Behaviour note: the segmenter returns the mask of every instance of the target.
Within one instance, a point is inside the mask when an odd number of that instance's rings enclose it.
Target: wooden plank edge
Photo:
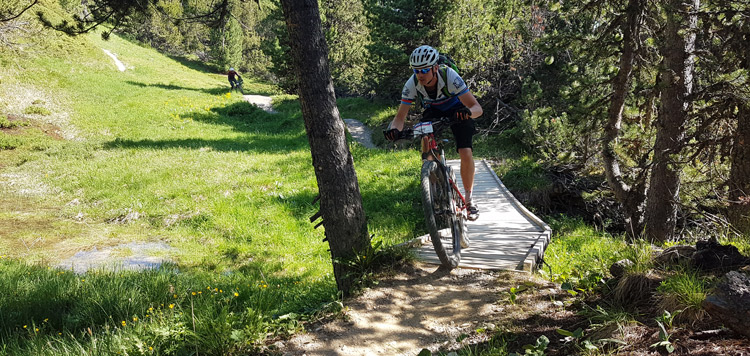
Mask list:
[[[546,233],[547,231],[551,236],[551,227],[542,220],[530,211],[518,201],[514,195],[510,192],[504,184],[499,178],[486,160],[481,160],[481,161],[501,188],[501,189],[509,198],[511,203],[524,215],[531,220]]]

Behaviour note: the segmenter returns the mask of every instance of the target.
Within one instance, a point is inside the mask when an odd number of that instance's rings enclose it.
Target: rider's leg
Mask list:
[[[475,172],[475,166],[474,164],[472,148],[460,148],[458,151],[460,157],[461,163],[460,172],[465,192],[465,198],[468,204],[472,201],[472,196]]]
[[[468,206],[469,220],[477,220],[479,211],[473,200],[473,190],[475,171],[475,167],[473,157],[473,150],[472,139],[475,132],[475,128],[473,120],[466,120],[451,127],[453,131],[456,140],[457,150],[461,159],[461,176],[465,191],[465,199]]]

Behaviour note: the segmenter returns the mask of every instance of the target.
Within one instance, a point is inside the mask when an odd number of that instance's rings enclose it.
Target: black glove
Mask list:
[[[383,133],[385,138],[390,141],[394,141],[398,139],[401,133],[402,132],[397,129],[394,128],[389,130],[384,130]]]
[[[458,120],[467,120],[471,118],[471,112],[467,107],[463,107],[455,111],[453,117]]]

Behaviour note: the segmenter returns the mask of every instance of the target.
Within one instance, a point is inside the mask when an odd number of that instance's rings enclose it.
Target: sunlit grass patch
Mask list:
[[[549,246],[545,251],[544,259],[550,266],[551,271],[540,267],[540,271],[546,278],[559,282],[567,282],[570,289],[577,288],[585,290],[591,290],[609,275],[609,269],[612,264],[622,258],[622,253],[627,248],[627,244],[623,238],[615,237],[599,231],[581,221],[567,218],[549,218],[549,223],[553,232],[553,236]]]
[[[672,315],[677,315],[677,319],[684,321],[691,322],[702,319],[705,315],[705,311],[701,306],[707,295],[708,289],[710,284],[708,278],[700,275],[695,271],[686,268],[686,269],[676,272],[668,276],[661,283],[657,289],[657,296],[659,301],[660,309],[669,311]]]
[[[48,109],[41,106],[33,105],[31,105],[25,109],[23,113],[25,114],[46,116],[51,115],[52,112]]]

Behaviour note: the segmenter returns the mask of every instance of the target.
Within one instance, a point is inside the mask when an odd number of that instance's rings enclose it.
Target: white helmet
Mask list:
[[[234,68],[230,68],[229,71],[235,71],[235,69]]]
[[[428,67],[437,63],[439,55],[438,51],[432,47],[427,45],[422,45],[413,51],[410,57],[410,66],[416,69]]]

